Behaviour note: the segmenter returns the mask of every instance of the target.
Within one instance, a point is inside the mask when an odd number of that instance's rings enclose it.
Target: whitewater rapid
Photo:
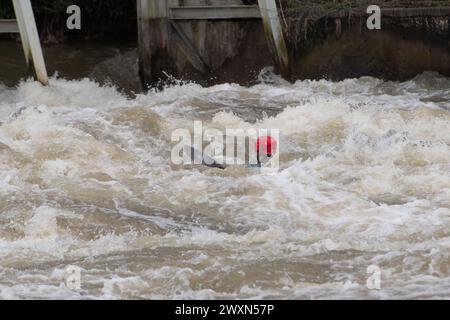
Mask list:
[[[290,84],[276,78],[251,87],[227,84],[205,88],[195,84],[174,85],[161,92],[151,92],[130,98],[110,86],[102,86],[88,79],[70,81],[54,77],[47,89],[29,79],[14,87],[0,86],[0,298],[126,299],[249,298],[301,299],[320,298],[390,299],[397,298],[450,298],[450,79],[431,73],[425,73],[406,83],[388,82],[368,77],[337,82],[325,81],[300,81]],[[280,128],[280,172],[268,175],[233,165],[224,171],[200,167],[176,167],[171,162],[171,133],[178,128],[191,129],[195,120],[216,128]],[[377,266],[381,271],[381,290],[371,290],[366,287],[368,266]],[[81,288],[73,290],[67,286],[67,266],[81,268]]]

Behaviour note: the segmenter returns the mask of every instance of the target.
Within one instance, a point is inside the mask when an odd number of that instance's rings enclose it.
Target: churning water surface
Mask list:
[[[208,298],[273,298],[277,299],[318,298],[450,298],[450,79],[431,73],[425,73],[408,82],[388,82],[368,77],[337,82],[325,81],[300,81],[290,84],[273,77],[252,87],[224,84],[207,88],[194,84],[172,86],[161,92],[126,96],[113,87],[100,85],[91,79],[69,80],[53,77],[47,89],[29,79],[14,87],[0,84],[0,298]],[[224,128],[280,128],[281,168],[278,174],[263,174],[237,166],[221,170],[198,167],[176,167],[171,164],[171,133],[178,128],[192,128],[194,120],[202,120],[205,126]],[[65,285],[68,265],[81,268],[81,290],[71,290]],[[366,269],[373,264],[381,269],[381,290],[368,290]]]

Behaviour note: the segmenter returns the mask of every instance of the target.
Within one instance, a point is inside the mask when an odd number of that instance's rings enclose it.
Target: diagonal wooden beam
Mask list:
[[[210,71],[210,69],[206,62],[205,62],[187,36],[175,21],[170,21],[171,25],[175,31],[176,35],[179,39],[176,44],[178,45],[180,49],[195,68],[203,73]]]
[[[289,56],[278,12],[277,6],[275,0],[258,0],[259,7],[268,44],[278,70],[285,79],[290,79],[290,67]]]
[[[26,60],[28,65],[31,66],[31,61],[32,61],[37,80],[44,85],[48,85],[49,83],[47,72],[38,33],[33,11],[30,0],[13,0],[14,9],[18,24]]]

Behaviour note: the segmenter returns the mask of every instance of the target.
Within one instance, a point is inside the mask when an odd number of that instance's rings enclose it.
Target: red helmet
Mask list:
[[[277,151],[277,141],[273,138],[270,136],[264,136],[258,138],[256,146],[258,155],[266,155],[269,157],[273,156]]]

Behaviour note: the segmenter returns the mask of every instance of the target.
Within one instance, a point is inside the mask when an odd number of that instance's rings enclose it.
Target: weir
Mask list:
[[[405,80],[425,71],[434,71],[450,76],[450,1],[427,1],[422,3],[437,3],[438,5],[428,7],[411,4],[406,7],[381,7],[382,30],[368,30],[364,24],[368,15],[363,9],[352,8],[329,9],[327,5],[334,5],[336,1],[247,0],[137,0],[140,75],[143,82],[152,86],[164,85],[164,81],[173,79],[192,80],[205,85],[227,82],[246,84],[254,83],[262,68],[273,65],[276,72],[288,80],[328,78],[334,80],[367,75],[393,80]],[[17,20],[0,20],[0,33],[20,33],[27,66],[34,70],[37,79],[44,85],[48,84],[48,77],[30,0],[13,0]],[[390,3],[385,1],[373,0],[366,3]]]
[[[0,20],[0,33],[20,33],[21,40],[27,66],[34,71],[37,80],[44,85],[48,85],[49,82],[41,45],[33,11],[30,0],[13,0],[13,3],[16,20]]]
[[[184,1],[164,0],[138,0],[138,14],[139,50],[141,77],[145,83],[154,84],[170,75],[200,82],[218,81],[247,82],[255,77],[255,73],[263,66],[274,64],[277,71],[289,79],[289,57],[275,0],[259,0],[257,5],[245,5],[241,1],[199,0]],[[241,61],[237,65],[236,60]]]
[[[327,6],[337,6],[336,1],[315,1],[267,0],[251,1],[229,0],[138,0],[138,21],[140,70],[142,82],[155,86],[172,76],[177,79],[190,80],[209,85],[224,82],[234,82],[242,84],[251,84],[263,68],[273,65],[276,72],[288,80],[329,78],[334,80],[367,75],[393,80],[403,80],[425,71],[435,71],[450,76],[449,24],[450,4],[443,6],[444,0],[437,5],[427,7],[432,1],[399,7],[391,6],[389,1],[370,1],[381,6],[382,30],[368,30],[365,25],[368,15],[363,5],[359,8],[351,6],[334,9]]]

